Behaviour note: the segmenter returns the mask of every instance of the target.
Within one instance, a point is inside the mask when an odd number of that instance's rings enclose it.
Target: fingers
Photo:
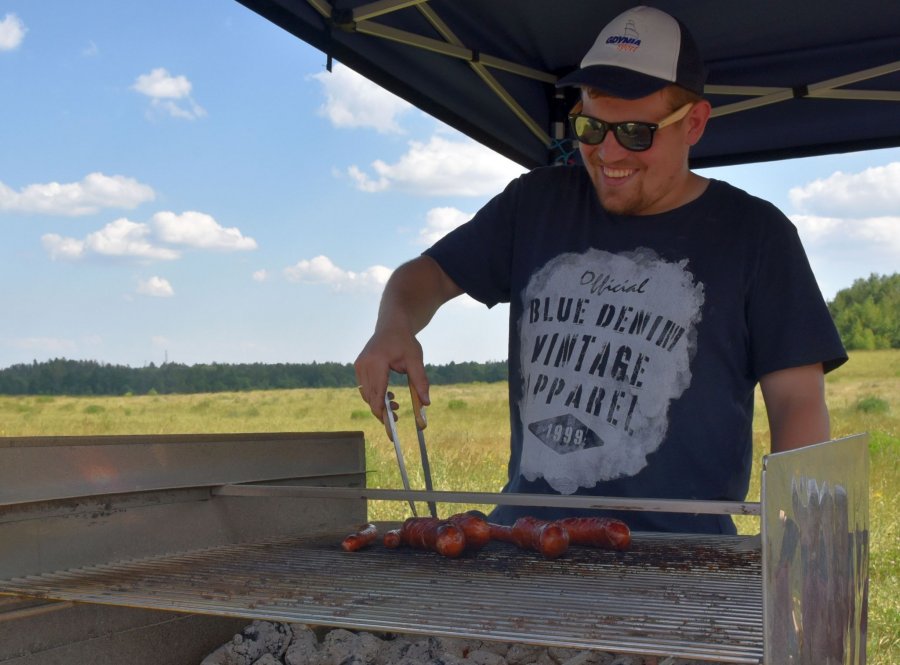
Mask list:
[[[354,364],[360,397],[368,404],[373,415],[387,427],[385,416],[386,405],[384,396],[387,396],[392,417],[396,422],[399,405],[394,399],[394,394],[388,391],[388,382],[391,371],[406,373],[411,387],[413,386],[423,405],[428,405],[428,382],[423,363],[421,347],[413,336],[408,338],[379,334],[372,337]]]
[[[429,390],[429,382],[422,362],[414,365],[409,366],[407,372],[408,382],[410,386],[417,394],[422,405],[426,406],[430,405]]]

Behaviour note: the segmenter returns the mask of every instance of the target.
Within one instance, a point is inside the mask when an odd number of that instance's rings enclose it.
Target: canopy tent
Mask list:
[[[576,68],[603,24],[636,2],[625,0],[377,0],[237,0],[249,8],[307,42],[361,74],[437,118],[529,169],[563,160],[573,147],[566,137],[565,116],[574,98],[555,89],[555,80]],[[900,2],[889,0],[763,0],[732,2],[717,0],[662,0],[647,2],[681,19],[691,30],[710,69],[706,92],[715,110],[702,140],[692,151],[692,166],[704,167],[888,147],[900,146]]]

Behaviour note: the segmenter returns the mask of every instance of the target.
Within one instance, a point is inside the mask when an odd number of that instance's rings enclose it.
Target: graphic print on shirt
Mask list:
[[[524,439],[520,471],[527,480],[545,479],[558,493],[569,494],[602,481],[636,474],[647,464],[647,456],[658,448],[668,431],[668,407],[691,383],[691,366],[704,296],[703,284],[696,284],[686,262],[666,262],[650,249],[642,248],[627,254],[614,254],[594,249],[581,254],[563,254],[551,260],[533,275],[523,294],[524,312],[519,322],[521,367],[524,384],[520,411]]]

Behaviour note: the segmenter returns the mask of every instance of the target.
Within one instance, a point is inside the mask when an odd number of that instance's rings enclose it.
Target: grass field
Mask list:
[[[381,425],[373,419],[354,389],[317,389],[168,396],[78,397],[0,397],[0,436],[18,436],[363,430],[366,435],[371,487],[401,487],[393,451]],[[849,363],[827,377],[833,437],[867,431],[870,435],[870,511],[871,533],[869,633],[868,662],[872,665],[897,665],[900,661],[900,351],[854,352]],[[427,435],[435,488],[465,491],[498,491],[505,480],[509,428],[505,384],[434,386]],[[405,391],[397,390],[404,403],[400,413],[400,435],[405,447],[413,487],[423,487],[412,420]],[[750,499],[759,499],[759,462],[766,447],[768,434],[763,403],[759,399],[754,430],[756,457]],[[369,516],[373,519],[397,519],[405,516],[403,503],[373,503]],[[748,517],[739,521],[741,532],[758,532],[758,521]]]

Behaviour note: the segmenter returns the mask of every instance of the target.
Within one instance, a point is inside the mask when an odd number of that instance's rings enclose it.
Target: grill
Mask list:
[[[792,654],[812,654],[802,616],[812,588],[830,602],[847,601],[830,629],[843,632],[841,663],[863,663],[867,550],[866,532],[864,436],[766,458],[761,540],[745,537],[635,533],[631,550],[614,552],[575,547],[554,562],[495,542],[474,556],[450,560],[428,553],[379,547],[346,554],[337,545],[351,527],[365,519],[366,502],[364,490],[363,443],[359,434],[312,435],[111,438],[107,440],[7,440],[0,450],[0,501],[0,593],[23,598],[122,607],[200,615],[293,622],[343,628],[484,639],[737,663],[785,663]],[[840,545],[826,565],[820,555],[811,566],[809,544],[826,547]],[[449,494],[412,492],[418,499]],[[672,509],[657,502],[647,502],[651,509]],[[788,635],[780,621],[797,627]],[[717,509],[698,502],[697,510]],[[111,491],[98,494],[98,483]]]

